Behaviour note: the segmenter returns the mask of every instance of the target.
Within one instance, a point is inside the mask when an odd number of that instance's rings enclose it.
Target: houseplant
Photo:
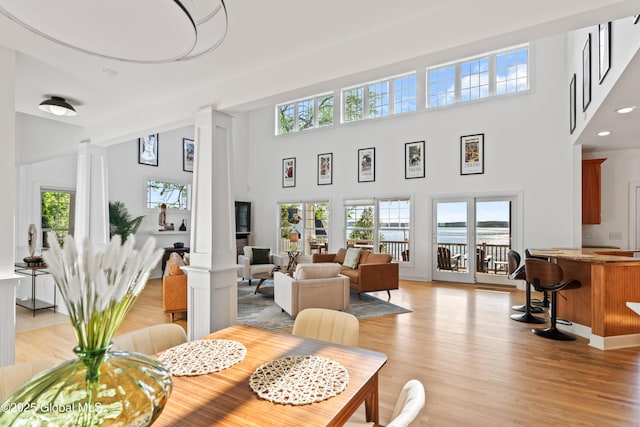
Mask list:
[[[72,236],[65,236],[63,249],[51,232],[49,238],[51,248],[42,254],[65,302],[78,344],[74,351],[78,358],[63,363],[37,376],[7,397],[2,407],[9,409],[0,413],[0,425],[64,425],[85,426],[108,425],[147,426],[159,416],[170,394],[172,386],[171,374],[158,360],[141,354],[122,352],[110,352],[111,340],[118,327],[146,284],[150,271],[158,262],[163,254],[163,250],[155,250],[155,239],[148,239],[141,250],[134,250],[135,237],[131,236],[123,245],[119,235],[114,236],[102,253],[85,241],[79,249]]]
[[[117,235],[121,236],[123,241],[127,240],[128,236],[136,233],[144,217],[144,215],[132,218],[123,202],[119,201],[109,202],[110,237]]]

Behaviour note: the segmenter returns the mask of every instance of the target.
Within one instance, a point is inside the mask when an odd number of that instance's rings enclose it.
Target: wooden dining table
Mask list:
[[[173,376],[173,389],[165,408],[153,426],[279,426],[342,426],[364,401],[366,419],[377,424],[379,420],[378,397],[378,373],[387,361],[385,354],[360,348],[344,346],[323,341],[242,325],[233,325],[202,338],[232,340],[242,343],[247,349],[245,358],[237,364],[218,372],[195,376]],[[259,397],[250,387],[249,380],[254,371],[265,363],[288,356],[310,355],[323,357],[339,363],[345,367],[349,375],[348,384],[341,393],[320,402],[296,406],[288,404],[273,403]]]

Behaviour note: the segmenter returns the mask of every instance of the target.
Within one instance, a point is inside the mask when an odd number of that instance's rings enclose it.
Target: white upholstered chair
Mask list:
[[[420,424],[420,418],[425,405],[425,392],[424,387],[420,381],[413,379],[407,382],[402,389],[398,398],[392,414],[392,419],[386,427],[418,427]],[[374,423],[353,422],[349,421],[343,425],[346,427],[355,427],[374,426]]]
[[[312,263],[308,264],[298,264],[292,276],[278,272],[274,272],[274,302],[290,315],[294,317],[301,311],[307,308],[324,308],[336,310],[344,310],[348,308],[350,303],[350,287],[349,278],[340,274],[340,264],[334,263]]]
[[[140,329],[114,337],[111,351],[128,351],[151,355],[167,349],[174,346],[187,342],[187,337],[185,331],[180,325],[174,324],[159,324]]]
[[[54,366],[58,363],[52,360],[33,360],[2,367],[0,367],[0,401],[2,401],[10,394],[23,384],[28,381],[37,374]]]
[[[309,308],[301,311],[295,319],[292,334],[299,336],[316,339],[349,346],[358,346],[359,340],[359,323],[357,318],[351,314],[329,309],[317,308]]]
[[[238,256],[238,263],[241,267],[238,271],[238,276],[249,281],[249,285],[251,285],[251,280],[254,279],[256,274],[264,273],[268,273],[274,270],[276,266],[274,262],[274,255],[270,253],[270,249],[269,248],[254,246],[245,246],[243,249],[243,254]],[[267,258],[260,260],[258,264],[254,258],[253,248],[259,250],[268,254]]]

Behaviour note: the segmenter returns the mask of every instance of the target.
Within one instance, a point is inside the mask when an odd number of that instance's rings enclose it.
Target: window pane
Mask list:
[[[349,122],[364,119],[364,88],[355,88],[343,91],[343,96],[344,102],[343,109],[344,121]]]
[[[497,91],[498,95],[528,90],[528,48],[522,48],[520,49],[496,55],[496,75],[497,81],[505,81],[508,83],[502,87],[498,86]]]
[[[333,95],[328,95],[326,96],[318,97],[318,127],[333,125],[334,117],[334,99]]]
[[[483,98],[489,96],[489,83],[488,72],[489,58],[487,57],[465,62],[461,64],[461,87],[465,93],[461,93],[461,101],[473,100]]]
[[[298,130],[303,130],[313,128],[314,124],[314,101],[311,99],[307,100],[301,101],[297,103],[298,111]]]
[[[42,247],[48,248],[47,233],[50,231],[54,232],[61,244],[64,236],[73,234],[73,229],[74,225],[73,221],[74,217],[75,193],[72,191],[65,191],[43,190],[41,193],[41,219]]]
[[[369,85],[368,86],[368,105],[369,109],[368,114],[369,119],[388,115],[389,99],[389,95],[388,82],[387,81]]]
[[[147,208],[152,209],[159,209],[163,203],[168,210],[187,210],[190,208],[188,204],[189,198],[190,185],[152,180],[147,180]]]
[[[455,102],[455,65],[429,70],[427,74],[428,78],[429,98],[429,107],[433,107],[448,104]]]
[[[394,80],[394,112],[395,114],[408,112],[416,110],[416,74],[399,78]]]
[[[378,202],[378,210],[379,214],[378,221],[378,240],[380,252],[391,254],[395,261],[403,261],[402,252],[409,249],[410,221],[410,202],[407,198],[401,200],[384,200]],[[404,256],[408,259],[408,254]]]
[[[284,134],[292,132],[294,128],[294,104],[286,104],[278,107],[278,124],[279,128],[278,130],[278,134]]]

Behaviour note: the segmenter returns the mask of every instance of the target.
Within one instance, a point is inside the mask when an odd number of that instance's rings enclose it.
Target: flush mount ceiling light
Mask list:
[[[598,136],[607,136],[611,134],[611,132],[609,131],[602,131],[597,133]]]
[[[50,98],[44,101],[39,104],[39,109],[46,112],[53,114],[57,116],[75,116],[77,113],[73,106],[66,102],[64,98],[55,96],[51,96]]]
[[[636,107],[634,106],[628,106],[630,107],[625,107],[617,109],[616,112],[620,114],[624,114],[629,113],[635,110]]]
[[[87,53],[107,58],[136,63],[164,63],[195,58],[212,51],[221,44],[227,34],[228,20],[224,0],[117,0],[102,1],[70,0],[52,1],[48,0],[0,0],[0,13],[33,32],[53,42]]]

